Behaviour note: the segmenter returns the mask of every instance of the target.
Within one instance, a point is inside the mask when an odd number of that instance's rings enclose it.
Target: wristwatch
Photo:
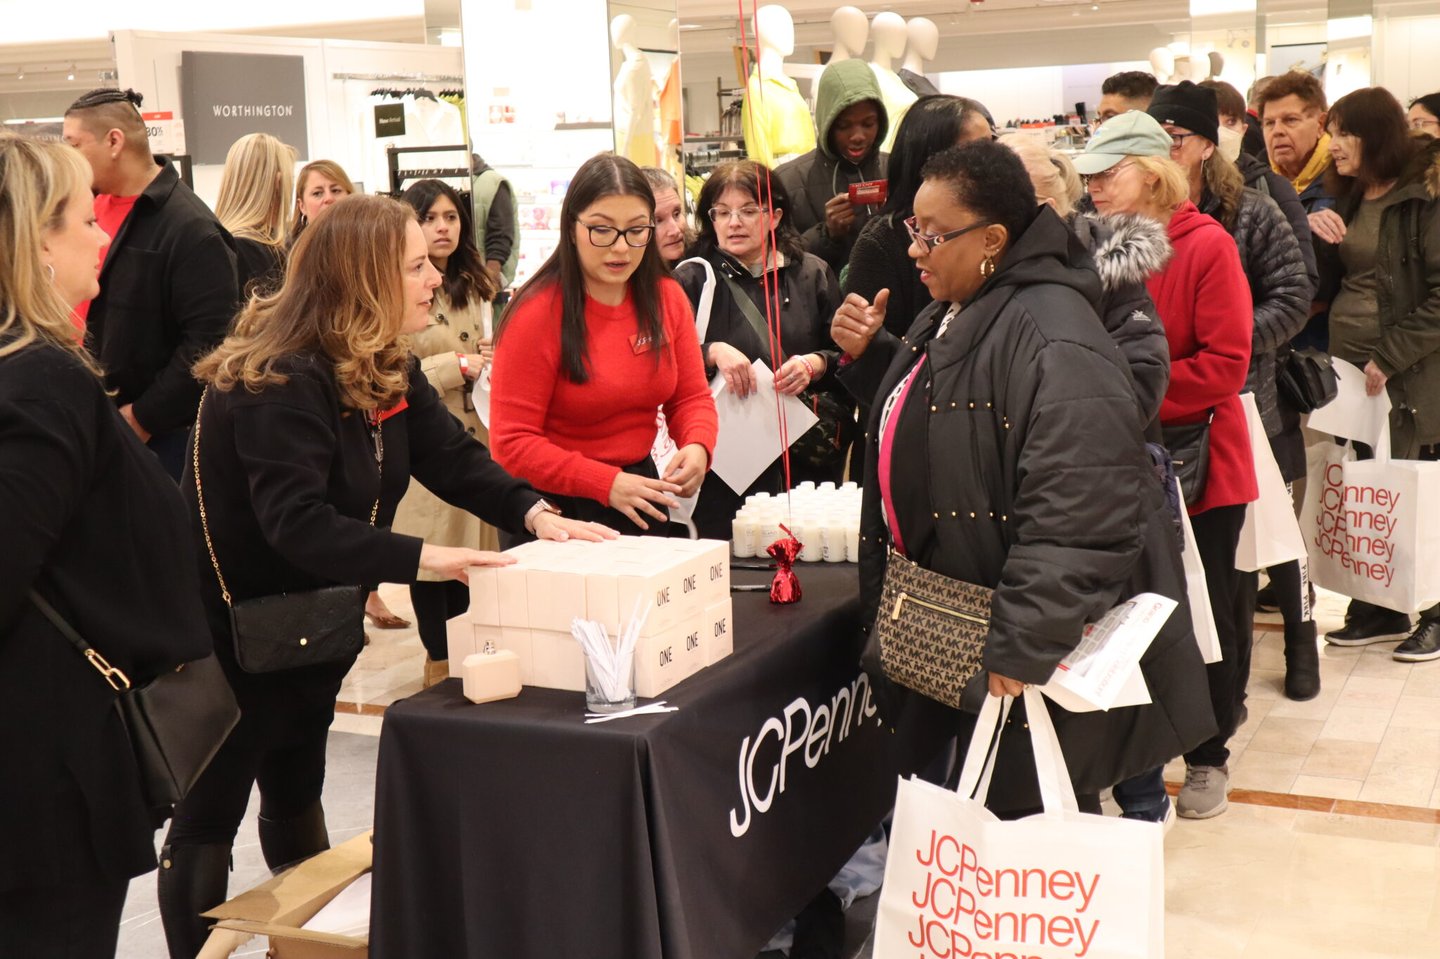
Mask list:
[[[539,514],[548,512],[558,516],[563,515],[558,508],[543,498],[535,503],[527,512],[524,518],[524,525],[527,531],[535,533],[534,522]]]

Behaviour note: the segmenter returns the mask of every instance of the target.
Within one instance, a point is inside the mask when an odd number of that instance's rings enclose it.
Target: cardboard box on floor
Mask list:
[[[371,869],[373,850],[370,831],[299,864],[202,915],[219,920],[197,959],[222,959],[256,935],[269,936],[271,959],[367,959],[369,939],[308,931],[301,927],[356,879]]]

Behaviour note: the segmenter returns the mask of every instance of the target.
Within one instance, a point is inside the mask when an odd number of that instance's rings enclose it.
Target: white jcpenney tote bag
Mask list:
[[[965,956],[1012,956],[1050,959],[1164,959],[1163,827],[1157,823],[1081,814],[1042,694],[1029,688],[1024,694],[1044,812],[1021,820],[1001,822],[974,795],[987,795],[994,761],[986,755],[995,729],[1003,727],[1012,699],[988,697],[978,720],[956,793],[916,778],[900,781],[875,937],[875,959],[942,959]],[[1008,728],[1006,735],[1026,734],[1019,726]]]
[[[1238,570],[1255,571],[1299,560],[1306,556],[1306,549],[1294,508],[1293,500],[1276,462],[1252,393],[1245,393],[1240,396],[1246,413],[1259,496],[1247,506],[1244,522],[1237,545],[1235,565]]]

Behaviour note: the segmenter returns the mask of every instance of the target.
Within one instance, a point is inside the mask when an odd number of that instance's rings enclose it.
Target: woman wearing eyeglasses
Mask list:
[[[1440,91],[1419,97],[1411,102],[1407,115],[1408,125],[1412,131],[1440,139]]]
[[[1250,290],[1235,243],[1223,226],[1190,203],[1185,171],[1171,158],[1173,139],[1151,116],[1134,110],[1106,122],[1075,162],[1097,210],[1103,214],[1141,214],[1166,225],[1174,253],[1170,263],[1146,282],[1170,342],[1171,378],[1160,412],[1162,428],[1208,423],[1208,477],[1187,507],[1206,578],[1223,661],[1208,666],[1209,697],[1219,728],[1218,733],[1186,753],[1187,777],[1175,808],[1182,817],[1201,819],[1221,814],[1227,807],[1229,740],[1242,721],[1245,686],[1249,675],[1254,596],[1253,581],[1235,569],[1235,554],[1247,504],[1258,496],[1247,424],[1240,398],[1249,367],[1253,322]],[[1167,809],[1164,787],[1158,766],[1147,775],[1147,784],[1126,783],[1124,810]]]
[[[901,338],[884,330],[885,307],[847,302],[834,320],[834,337],[847,356],[839,376],[858,395],[874,395],[862,510],[860,588],[866,622],[875,620],[886,565],[895,553],[931,572],[993,590],[982,672],[966,685],[956,721],[963,749],[985,695],[1018,695],[1026,684],[1044,684],[1081,639],[1084,626],[1142,590],[1184,601],[1185,587],[1173,522],[1144,444],[1142,418],[1125,361],[1097,315],[1102,285],[1087,255],[1052,208],[1040,206],[1019,156],[1000,144],[984,140],[945,150],[926,163],[910,220],[911,255],[934,299]],[[1082,714],[1050,707],[1074,784],[1088,809],[1098,812],[1097,791],[1191,749],[1215,729],[1204,691],[1203,667],[1187,615],[1172,615],[1140,661],[1153,705]],[[1026,815],[1040,806],[1023,718],[1011,711],[1012,725],[1001,738],[988,806],[1004,819]],[[894,691],[878,680],[874,686],[887,697]]]
[[[722,164],[714,170],[699,195],[700,233],[689,255],[705,260],[708,268],[696,262],[681,263],[675,273],[706,329],[701,342],[707,372],[717,372],[725,379],[725,389],[743,398],[756,392],[755,359],[774,368],[766,302],[768,288],[771,311],[778,307],[782,362],[773,373],[775,390],[790,397],[808,391],[833,389],[833,365],[838,354],[829,336],[829,320],[840,300],[837,281],[823,259],[805,251],[799,234],[789,220],[790,198],[778,178],[762,165],[749,160]],[[743,498],[717,477],[710,477],[702,489],[693,520],[701,536],[728,539],[733,514]],[[818,457],[798,453],[813,448],[809,437],[792,447],[792,480],[840,481],[847,449],[855,431],[853,409],[848,417],[852,428]],[[778,461],[746,491],[778,491],[783,485],[783,471]],[[842,423],[830,422],[815,429],[836,431]],[[711,292],[708,317],[703,308],[707,289]]]
[[[492,377],[491,446],[497,461],[511,473],[529,480],[563,514],[606,524],[627,534],[665,534],[676,496],[690,496],[701,486],[714,446],[718,427],[689,304],[679,285],[669,278],[655,242],[654,195],[640,168],[627,159],[602,154],[583,163],[572,180],[561,208],[561,237],[556,250],[512,300],[497,331]],[[656,435],[657,409],[662,409],[679,450],[661,478],[650,455]]]

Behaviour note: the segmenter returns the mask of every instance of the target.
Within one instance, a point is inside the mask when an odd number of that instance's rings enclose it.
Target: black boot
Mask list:
[[[1405,614],[1353,599],[1347,611],[1345,625],[1340,629],[1328,633],[1325,638],[1327,643],[1338,646],[1359,646],[1404,639],[1411,631],[1410,618]]]
[[[1285,624],[1284,636],[1286,669],[1284,685],[1285,695],[1294,701],[1308,701],[1319,695],[1321,685],[1318,665],[1317,630],[1316,623],[1312,620],[1293,625]]]
[[[794,938],[789,959],[840,959],[844,952],[845,922],[843,907],[837,896],[828,889],[824,889],[797,915]]]
[[[1440,619],[1436,610],[1432,609],[1425,612],[1412,635],[1399,645],[1393,654],[1395,660],[1403,662],[1422,662],[1440,659]]]
[[[231,843],[218,844],[168,844],[162,847],[157,882],[157,898],[170,959],[194,959],[208,937],[212,922],[199,914],[223,903],[227,897],[228,875],[231,868]]]
[[[302,813],[283,819],[271,819],[262,815],[258,817],[258,827],[261,849],[268,867],[275,873],[292,864],[330,848],[322,803],[318,800]]]

